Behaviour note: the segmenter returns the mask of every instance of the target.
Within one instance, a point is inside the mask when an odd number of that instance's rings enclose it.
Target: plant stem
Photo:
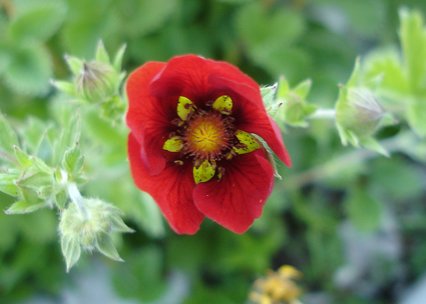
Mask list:
[[[335,109],[317,109],[312,115],[307,118],[312,119],[327,119],[334,120],[335,118],[336,113]]]
[[[84,204],[84,198],[82,197],[80,192],[76,184],[72,182],[67,184],[67,188],[68,194],[72,202],[76,205],[84,219],[87,220],[89,217],[89,215],[86,208]]]

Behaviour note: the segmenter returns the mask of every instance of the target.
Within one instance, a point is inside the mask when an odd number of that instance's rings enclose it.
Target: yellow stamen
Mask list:
[[[222,95],[215,100],[212,106],[213,108],[214,109],[225,115],[227,115],[231,114],[233,105],[233,102],[230,96],[224,95]]]
[[[233,149],[236,153],[240,154],[244,154],[249,153],[260,148],[261,146],[257,139],[252,135],[251,134],[241,130],[237,130],[235,134],[240,144],[241,145],[234,146]]]
[[[216,169],[216,165],[214,162],[212,163],[207,160],[205,160],[198,166],[194,166],[193,169],[193,174],[194,180],[196,184],[203,182],[206,182],[213,178],[215,174]]]
[[[180,96],[178,100],[177,109],[177,114],[182,121],[186,121],[191,113],[194,111],[195,107],[195,106],[191,100],[183,96]]]
[[[183,148],[184,144],[182,138],[179,136],[173,136],[165,141],[163,145],[163,149],[170,152],[180,152]]]

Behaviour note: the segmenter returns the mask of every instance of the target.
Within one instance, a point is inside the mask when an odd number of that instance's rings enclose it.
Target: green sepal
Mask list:
[[[97,238],[96,245],[95,245],[97,250],[104,255],[109,258],[116,261],[123,262],[125,261],[119,256],[119,255],[113,243],[111,236],[105,233],[102,234],[102,235]]]
[[[68,273],[70,269],[76,264],[80,257],[81,253],[81,248],[79,243],[77,239],[66,237],[68,236],[61,236],[61,250],[65,260],[66,266],[66,270]]]
[[[99,40],[96,48],[95,59],[95,60],[106,64],[110,64],[110,58],[105,48],[104,44],[102,40]]]

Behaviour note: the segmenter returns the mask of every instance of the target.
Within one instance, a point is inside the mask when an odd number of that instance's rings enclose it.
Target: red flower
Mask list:
[[[265,201],[272,191],[274,171],[265,150],[252,133],[261,137],[284,163],[289,166],[291,162],[280,135],[279,129],[266,113],[258,84],[235,67],[225,62],[215,61],[192,55],[186,55],[173,58],[168,62],[149,62],[140,67],[131,74],[127,83],[127,91],[129,102],[129,108],[126,119],[131,132],[129,136],[128,149],[131,171],[136,184],[140,189],[149,193],[159,206],[172,228],[178,233],[192,234],[197,232],[205,216],[234,232],[243,233],[248,229],[255,219],[260,216]]]

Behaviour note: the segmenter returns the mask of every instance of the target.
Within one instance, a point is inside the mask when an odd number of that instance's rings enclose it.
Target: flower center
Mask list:
[[[226,95],[221,95],[215,99],[213,103],[207,109],[201,110],[197,108],[191,100],[183,96],[179,97],[176,110],[178,118],[175,124],[177,128],[163,144],[163,150],[174,153],[180,158],[174,160],[175,165],[182,165],[189,159],[193,164],[193,175],[195,183],[207,182],[215,176],[220,180],[225,172],[225,168],[220,163],[224,161],[229,161],[236,155],[249,153],[261,148],[259,141],[250,133],[235,128],[234,122],[235,118],[232,117],[233,102],[230,96]]]
[[[189,122],[183,138],[184,140],[186,152],[200,159],[213,159],[219,155],[221,151],[228,147],[229,136],[224,122],[220,116],[220,114],[212,113],[208,114],[202,114],[194,118]]]

